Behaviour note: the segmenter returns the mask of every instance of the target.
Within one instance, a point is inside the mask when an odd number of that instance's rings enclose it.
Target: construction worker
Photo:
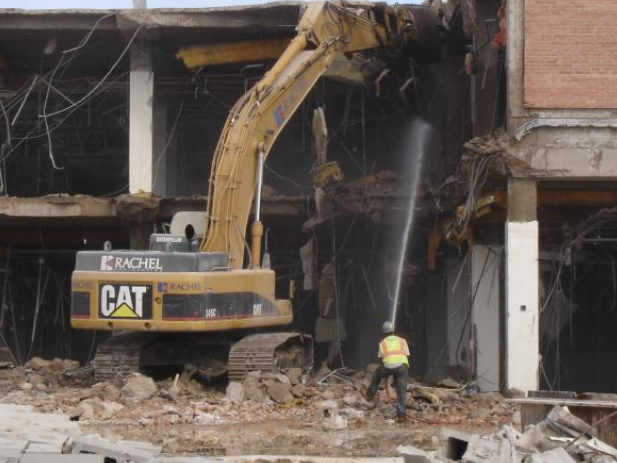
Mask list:
[[[383,362],[374,373],[371,383],[367,391],[367,399],[372,400],[377,392],[379,384],[383,378],[394,377],[397,396],[397,414],[399,421],[404,421],[406,417],[407,380],[409,364],[408,357],[410,354],[407,343],[404,338],[399,337],[394,334],[394,328],[392,322],[386,321],[382,327],[383,332],[386,336],[379,344],[379,357]]]

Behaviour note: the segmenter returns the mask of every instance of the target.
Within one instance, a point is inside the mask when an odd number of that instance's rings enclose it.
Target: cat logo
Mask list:
[[[152,297],[151,285],[126,285],[104,284],[100,286],[99,296],[100,306],[100,317],[105,318],[133,319],[136,318],[150,318],[151,313]]]

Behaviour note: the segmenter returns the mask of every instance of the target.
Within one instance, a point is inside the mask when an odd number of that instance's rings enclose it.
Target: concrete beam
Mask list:
[[[220,30],[243,30],[259,32],[275,31],[293,33],[300,17],[302,2],[286,2],[260,5],[233,7],[223,7],[192,9],[157,9],[137,10],[125,9],[117,11],[118,28],[133,30],[140,25],[189,29],[202,28]]]
[[[306,196],[264,196],[262,199],[262,211],[264,218],[277,217],[303,217],[305,213],[306,201]],[[207,206],[207,196],[194,196],[190,197],[161,198],[158,214],[158,218],[171,218],[176,212],[183,211],[205,211]]]
[[[0,9],[0,30],[7,31],[39,31],[48,30],[57,31],[80,30],[87,31],[91,29],[96,21],[107,14],[113,13],[113,10],[96,9],[90,10],[33,10],[11,9]],[[97,30],[113,30],[117,29],[115,18],[112,16],[97,25]]]
[[[40,219],[45,218],[51,219],[58,218],[73,218],[77,219],[90,218],[111,218],[116,216],[116,207],[112,198],[98,198],[83,196],[73,196],[59,195],[57,196],[48,196],[41,198],[0,197],[0,218]]]
[[[205,211],[207,204],[207,196],[162,198],[155,196],[123,195],[113,198],[95,197],[83,195],[51,195],[43,197],[24,198],[0,196],[0,222],[10,220],[14,225],[16,220],[23,219],[23,224],[31,220],[78,219],[98,219],[102,221],[106,219],[120,219],[127,222],[153,222],[160,218],[171,218],[176,212],[188,210],[199,211]],[[265,217],[303,217],[306,204],[306,196],[284,196],[263,196],[263,212]]]
[[[117,10],[101,9],[92,10],[80,9],[39,10],[5,9],[0,8],[0,29],[4,31],[53,30],[90,30],[96,20],[107,14],[113,14],[110,18],[99,24],[96,30],[132,30],[141,25],[189,29],[202,28],[220,30],[228,29],[253,31],[257,33],[270,32],[288,32],[292,34],[298,22],[303,2],[285,2],[249,6],[184,9],[151,9],[143,10],[121,9]]]
[[[152,193],[153,189],[152,167],[153,163],[153,107],[154,75],[152,67],[150,50],[148,45],[142,42],[134,45],[131,50],[130,63],[129,128],[129,190],[130,194],[143,193]]]
[[[539,281],[538,248],[537,195],[536,183],[532,180],[511,178],[509,182],[508,207],[508,218],[505,231],[506,257],[506,315],[506,346],[505,359],[506,389],[515,388],[526,391],[539,389]]]

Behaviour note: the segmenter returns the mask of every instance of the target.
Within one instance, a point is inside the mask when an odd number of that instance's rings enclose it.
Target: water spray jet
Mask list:
[[[394,296],[391,300],[390,317],[389,319],[396,328],[396,317],[399,305],[399,301],[405,260],[409,245],[410,236],[414,220],[414,211],[417,200],[417,194],[418,186],[424,162],[424,158],[427,148],[430,131],[430,125],[420,119],[415,119],[411,121],[411,127],[409,131],[408,153],[405,157],[404,171],[409,173],[407,188],[409,200],[405,213],[404,224],[401,235],[395,276],[394,289]]]

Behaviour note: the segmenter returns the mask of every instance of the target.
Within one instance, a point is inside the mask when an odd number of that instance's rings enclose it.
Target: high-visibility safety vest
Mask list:
[[[390,335],[382,340],[379,345],[381,356],[384,365],[403,364],[409,366],[408,355],[408,349],[406,341],[404,339],[394,335]]]

